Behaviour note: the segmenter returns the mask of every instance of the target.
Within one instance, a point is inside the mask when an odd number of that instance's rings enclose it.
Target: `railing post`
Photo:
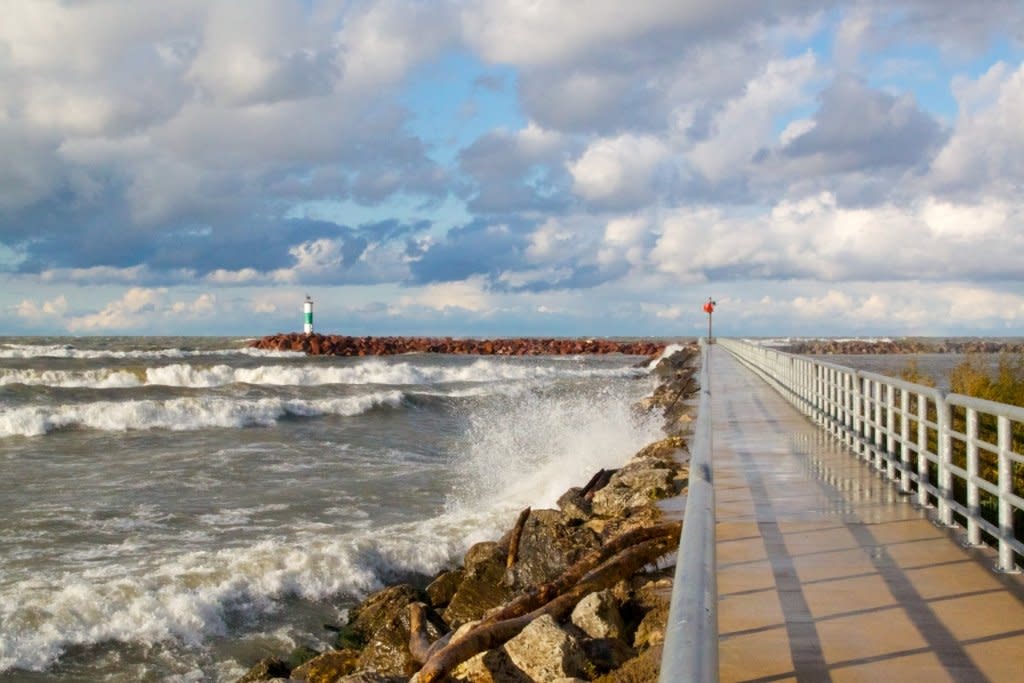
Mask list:
[[[886,458],[885,456],[887,477],[891,480],[896,479],[896,428],[895,419],[896,415],[895,398],[896,389],[894,385],[890,384],[886,386],[886,400],[885,404],[886,422]]]
[[[1013,490],[1012,465],[1009,454],[1012,446],[1010,419],[1005,416],[999,416],[997,424],[998,428],[998,516],[1000,536],[998,540],[998,570],[1006,572],[1011,572],[1015,570],[1013,549],[1009,542],[1015,535],[1013,513],[1013,508],[1009,498]]]
[[[853,408],[852,445],[853,451],[863,459],[865,455],[865,450],[863,442],[864,420],[863,379],[859,372],[853,374],[853,390],[852,394]]]
[[[905,388],[900,390],[901,429],[900,434],[901,443],[900,456],[902,468],[900,478],[900,490],[908,494],[911,490],[910,465],[910,418],[909,414],[910,408],[909,393]]]
[[[967,520],[967,539],[969,544],[978,546],[981,542],[981,529],[976,520],[981,516],[979,488],[975,482],[976,477],[978,477],[978,412],[972,408],[966,408],[966,462],[967,480],[966,484],[968,513]]]
[[[883,416],[882,383],[877,380],[872,382],[874,390],[873,392],[874,400],[874,444],[875,448],[874,455],[874,465],[877,470],[882,470],[884,461],[884,440],[882,416]]]
[[[927,417],[927,399],[925,395],[918,393],[917,432],[917,438],[918,503],[925,508],[929,505],[927,486],[929,482],[928,462]]]
[[[951,460],[951,408],[943,396],[941,400],[937,400],[938,448],[938,486],[940,493],[938,500],[938,516],[941,523],[947,526],[953,526],[952,509],[949,504],[953,494],[952,489],[952,474],[949,468]]]

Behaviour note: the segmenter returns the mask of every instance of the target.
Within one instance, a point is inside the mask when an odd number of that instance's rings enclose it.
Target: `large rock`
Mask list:
[[[598,676],[621,667],[629,660],[637,656],[637,651],[627,645],[622,640],[615,638],[604,638],[600,639],[585,639],[581,643],[589,664],[588,668]]]
[[[443,614],[445,620],[450,628],[454,629],[469,621],[480,619],[490,609],[505,603],[512,595],[511,589],[503,583],[506,562],[507,550],[496,542],[477,543],[466,553],[463,579]]]
[[[411,602],[425,601],[425,594],[408,584],[400,584],[386,588],[371,595],[352,611],[346,630],[353,632],[362,638],[363,642],[367,642],[383,627],[392,622],[395,615],[407,612],[406,608]]]
[[[523,528],[519,543],[517,559],[510,569],[511,584],[518,589],[543,584],[560,576],[569,566],[600,545],[600,538],[590,528],[576,524],[569,524],[567,519],[559,511],[542,509],[533,511]]]
[[[651,683],[659,679],[662,650],[662,646],[657,646],[644,651],[640,655],[625,662],[622,667],[594,679],[594,683]]]
[[[517,667],[503,649],[487,650],[478,654],[455,667],[451,674],[452,680],[461,683],[533,683],[533,679]]]
[[[625,628],[623,620],[611,591],[605,590],[591,593],[583,598],[572,611],[571,622],[592,638],[621,638],[625,633]]]
[[[354,652],[356,656],[342,668],[338,668],[334,673],[335,677],[364,670],[372,670],[385,675],[396,676],[407,676],[418,667],[409,651],[410,621],[408,605],[413,602],[423,602],[426,598],[426,594],[407,584],[398,584],[384,589],[370,596],[352,611],[350,621],[339,633],[339,642],[345,649],[312,660],[306,667],[319,667],[331,662],[341,662],[342,658],[338,653]],[[437,639],[445,626],[439,616],[428,608],[426,629],[430,639]]]
[[[326,652],[310,660],[291,672],[291,679],[308,683],[334,683],[340,678],[357,670],[356,663],[359,654],[357,650],[345,649]]]
[[[652,466],[642,462],[631,462],[616,472],[612,477],[608,485],[595,493],[592,502],[592,509],[595,515],[610,517],[622,516],[631,508],[650,504],[654,501],[677,494],[676,474],[679,470],[663,466],[657,462]]]
[[[551,681],[561,678],[571,678],[582,674],[586,663],[583,650],[578,641],[559,626],[550,615],[543,615],[530,623],[515,637],[508,641],[503,648],[514,665],[536,681]]]
[[[239,679],[235,683],[255,683],[267,681],[277,678],[289,676],[290,672],[288,665],[277,657],[269,657],[261,660]]]
[[[451,601],[459,587],[465,576],[464,570],[459,569],[442,572],[429,584],[425,590],[429,600],[429,604],[436,609],[441,609],[447,606]]]

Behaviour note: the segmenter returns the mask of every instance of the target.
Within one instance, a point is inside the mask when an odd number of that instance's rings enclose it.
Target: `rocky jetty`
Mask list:
[[[306,653],[299,659],[268,658],[255,664],[238,682],[301,681],[308,683],[367,683],[447,681],[509,683],[591,681],[618,683],[657,680],[674,568],[663,562],[677,548],[681,523],[665,519],[657,501],[683,493],[688,481],[686,445],[689,399],[697,388],[693,378],[696,349],[687,349],[661,361],[656,371],[662,381],[653,395],[636,406],[636,411],[657,411],[665,416],[665,438],[643,448],[619,469],[597,471],[585,485],[569,489],[558,501],[558,509],[524,509],[502,538],[470,547],[459,566],[442,572],[423,585],[403,584],[390,586],[372,595],[350,611],[347,625],[337,627],[336,648],[320,653]]]
[[[905,338],[890,340],[828,339],[798,340],[779,346],[780,350],[792,353],[808,355],[912,354],[928,353],[957,354],[1008,352],[1013,353],[1024,353],[1024,342],[1016,340],[952,339],[931,339]]]
[[[667,345],[656,341],[622,342],[600,339],[556,339],[552,338],[470,339],[419,337],[370,336],[360,337],[333,335],[290,333],[279,333],[253,341],[248,346],[264,350],[304,352],[311,355],[358,356],[375,356],[411,353],[431,353],[510,356],[600,354],[616,353],[654,357],[661,353]]]

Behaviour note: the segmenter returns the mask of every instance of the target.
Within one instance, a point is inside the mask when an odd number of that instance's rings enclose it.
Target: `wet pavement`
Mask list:
[[[963,547],[955,531],[935,526],[925,512],[793,408],[766,383],[737,362],[723,347],[712,347],[711,359],[714,471],[716,495],[720,681],[1024,681],[1024,582],[1019,575],[995,574],[993,551]]]

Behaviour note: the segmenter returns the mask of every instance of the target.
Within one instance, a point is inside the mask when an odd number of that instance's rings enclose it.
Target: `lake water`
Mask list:
[[[331,639],[323,624],[343,622],[346,608],[387,581],[412,573],[429,574],[458,559],[471,543],[496,537],[524,506],[551,506],[568,487],[585,483],[597,468],[619,466],[640,447],[660,436],[656,421],[636,421],[629,406],[653,388],[653,380],[634,356],[509,358],[420,355],[360,359],[254,352],[239,338],[3,338],[0,346],[0,681],[233,681],[259,658],[301,645],[323,648]]]

